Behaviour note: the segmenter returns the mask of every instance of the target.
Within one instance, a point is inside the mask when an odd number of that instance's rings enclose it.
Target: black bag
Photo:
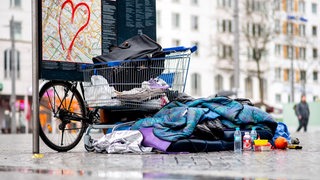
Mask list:
[[[115,67],[111,69],[110,68],[105,72],[104,76],[108,81],[108,83],[114,87],[118,91],[129,90],[136,87],[140,87],[143,81],[147,81],[158,76],[163,72],[164,68],[164,60],[165,54],[162,50],[161,46],[149,37],[143,34],[142,35],[138,35],[131,38],[122,43],[120,46],[116,46],[111,49],[111,52],[105,55],[101,55],[93,58],[93,63],[99,63],[117,60],[128,60]],[[136,61],[133,59],[147,59],[140,62],[140,60]],[[152,58],[157,58],[157,60],[150,59]]]
[[[99,63],[117,60],[139,59],[144,58],[150,58],[155,56],[153,55],[158,55],[160,51],[161,52],[162,48],[159,44],[149,37],[147,35],[141,34],[142,35],[137,35],[125,41],[118,46],[114,46],[110,47],[110,52],[107,54],[94,57],[93,58],[93,62],[95,63]]]

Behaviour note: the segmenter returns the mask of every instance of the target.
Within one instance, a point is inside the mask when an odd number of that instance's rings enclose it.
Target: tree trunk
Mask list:
[[[261,76],[260,64],[260,60],[258,59],[255,60],[257,64],[257,73],[259,84],[259,89],[260,101],[263,105],[264,101],[264,93],[263,84],[263,80]]]

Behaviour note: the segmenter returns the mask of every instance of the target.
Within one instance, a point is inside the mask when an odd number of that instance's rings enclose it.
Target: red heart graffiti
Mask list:
[[[72,0],[67,0],[62,4],[60,12],[59,20],[58,25],[59,23],[59,32],[60,42],[63,50],[65,50],[65,46],[62,40],[61,29],[61,21],[62,13],[67,4],[69,4],[71,7],[71,24],[73,24],[74,20],[75,13],[79,7],[83,7],[87,9],[88,14],[86,23],[81,26],[77,31],[72,39],[72,40],[67,50],[68,50],[67,60],[71,60],[71,53],[74,43],[75,40],[81,31],[83,31],[88,24],[90,20],[90,9],[88,5],[84,2],[81,2],[74,6],[74,2],[73,4]]]

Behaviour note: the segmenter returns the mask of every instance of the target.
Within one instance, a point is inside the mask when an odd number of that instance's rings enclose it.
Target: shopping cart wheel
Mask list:
[[[93,152],[95,150],[93,146],[84,145],[85,149],[89,152]]]
[[[85,149],[89,152],[93,152],[95,150],[93,145],[94,141],[89,134],[85,134],[84,137],[84,145]]]

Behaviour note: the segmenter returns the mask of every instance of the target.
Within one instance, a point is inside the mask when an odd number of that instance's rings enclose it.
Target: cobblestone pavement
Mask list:
[[[319,135],[320,131],[316,131],[305,133],[292,133],[291,137],[299,137],[303,150],[274,150],[266,152],[244,152],[241,154],[236,154],[232,151],[201,153],[173,154],[109,154],[89,153],[84,149],[82,141],[77,147],[70,151],[65,153],[58,153],[49,149],[40,141],[40,152],[45,156],[42,158],[32,158],[32,135],[8,135],[0,134],[1,147],[0,156],[0,175],[1,179],[44,179],[48,180],[53,179],[86,179],[90,178],[97,179],[201,179],[307,179],[317,179],[320,171],[320,148]]]

